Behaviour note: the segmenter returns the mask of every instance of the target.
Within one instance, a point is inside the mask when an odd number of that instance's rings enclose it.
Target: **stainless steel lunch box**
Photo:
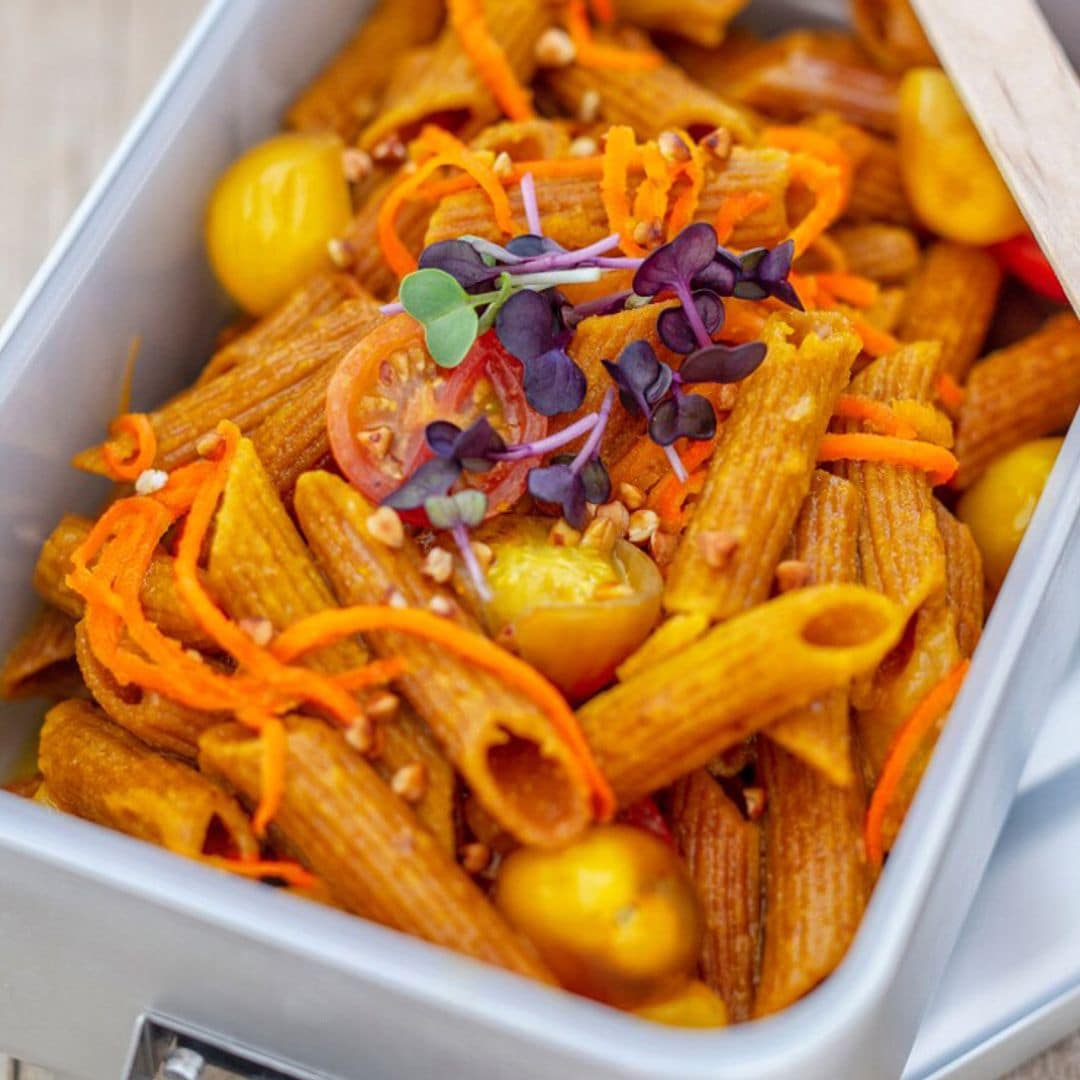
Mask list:
[[[1080,577],[1080,430],[1073,429],[982,641],[972,671],[850,954],[838,972],[805,1000],[776,1018],[715,1033],[664,1029],[506,974],[357,919],[225,875],[0,792],[0,1048],[80,1079],[149,1074],[147,1046],[135,1036],[146,1014],[244,1051],[252,1061],[274,1061],[285,1075],[344,1077],[717,1077],[762,1080],[898,1077],[992,850],[1041,718],[1070,664],[1080,625],[1075,589]],[[0,573],[8,600],[0,612],[0,646],[9,646],[36,604],[27,582],[40,543],[63,510],[92,508],[104,493],[67,466],[71,452],[96,440],[117,402],[127,342],[135,332],[144,337],[135,390],[136,405],[161,399],[193,375],[225,310],[201,254],[201,211],[215,176],[243,147],[274,128],[284,105],[364,14],[365,0],[216,0],[208,9],[0,336]],[[39,708],[5,706],[0,769],[14,760]],[[755,18],[835,14],[837,3],[755,0]]]

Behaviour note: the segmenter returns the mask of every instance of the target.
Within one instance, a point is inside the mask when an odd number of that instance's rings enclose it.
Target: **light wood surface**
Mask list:
[[[116,143],[201,8],[203,0],[0,0],[0,146],[4,153],[0,181],[0,321],[6,315]],[[1080,1038],[1078,1034],[1011,1076],[1008,1080],[1080,1080]],[[0,1077],[6,1076],[3,1057],[0,1053]]]

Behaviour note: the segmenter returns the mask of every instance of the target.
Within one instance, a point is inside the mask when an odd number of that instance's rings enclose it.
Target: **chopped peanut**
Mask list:
[[[357,183],[364,179],[371,174],[374,166],[371,156],[365,151],[356,147],[346,147],[343,152],[343,169],[346,180],[350,183]]]
[[[684,140],[675,131],[665,130],[657,137],[657,146],[664,159],[670,164],[682,164],[689,161],[691,156],[689,148]]]
[[[714,157],[720,161],[726,161],[730,156],[733,144],[731,133],[727,128],[718,128],[705,136],[700,144]]]
[[[274,635],[274,626],[267,618],[242,618],[238,620],[239,627],[260,647],[268,646]]]
[[[362,754],[366,754],[372,749],[373,741],[373,726],[369,718],[361,713],[345,730],[345,738],[349,745]]]
[[[453,615],[456,611],[456,607],[453,601],[442,595],[437,594],[430,599],[428,603],[428,607],[431,612],[442,617],[448,617]]]
[[[438,584],[444,584],[451,578],[454,568],[453,557],[450,552],[443,548],[436,546],[428,551],[422,567],[422,573]]]
[[[375,145],[372,150],[371,155],[374,161],[383,164],[400,164],[406,161],[407,149],[403,141],[395,136],[391,136]]]
[[[640,544],[649,541],[659,527],[659,515],[651,509],[639,509],[630,515],[627,538],[633,543]]]
[[[135,482],[134,487],[136,494],[143,496],[152,494],[164,488],[169,480],[168,473],[163,470],[155,469],[145,469],[138,477]]]
[[[738,546],[738,539],[730,533],[721,530],[703,531],[698,538],[699,549],[707,565],[714,569],[720,569],[725,566]]]
[[[611,519],[597,516],[588,526],[581,540],[581,546],[597,551],[603,554],[610,554],[619,536],[619,530]]]
[[[352,247],[346,239],[335,237],[329,240],[327,246],[328,255],[335,266],[339,269],[346,270],[352,267],[356,261]]]
[[[391,780],[391,788],[396,794],[407,802],[414,804],[418,802],[423,798],[427,788],[427,773],[426,766],[421,762],[415,762],[398,768]]]
[[[461,850],[461,866],[467,873],[474,874],[482,873],[489,865],[491,858],[491,851],[487,844],[480,842],[473,842],[463,846]]]
[[[492,167],[493,172],[502,180],[511,176],[513,172],[513,161],[510,156],[506,151],[502,151],[496,157]]]
[[[811,582],[811,568],[807,563],[800,560],[783,560],[776,567],[776,578],[777,586],[780,592],[785,592],[804,587]]]
[[[618,494],[620,499],[631,512],[638,509],[644,505],[645,497],[642,491],[634,485],[627,482],[621,482],[618,487]]]
[[[578,158],[591,157],[599,154],[599,146],[595,138],[588,136],[579,136],[572,141],[569,148],[569,156]]]
[[[200,437],[196,444],[195,448],[198,455],[202,457],[208,457],[216,450],[222,440],[216,432],[211,432]]]
[[[537,39],[534,51],[534,56],[538,65],[545,68],[558,68],[567,66],[573,62],[576,57],[576,47],[568,34],[560,28],[552,27],[547,30]]]
[[[372,538],[384,545],[393,549],[400,549],[404,542],[404,529],[400,517],[393,508],[386,506],[381,506],[368,516],[366,526]]]
[[[400,699],[394,694],[388,691],[379,691],[371,696],[365,703],[365,710],[368,717],[374,721],[383,722],[390,720],[395,716],[400,706]]]
[[[597,509],[596,520],[610,520],[616,529],[617,536],[621,538],[625,536],[629,527],[630,519],[630,514],[626,507],[620,502],[616,500],[600,505]]]
[[[568,524],[565,520],[561,519],[549,530],[548,540],[553,546],[562,547],[573,547],[578,545],[582,538],[582,533]]]
[[[602,102],[599,92],[594,89],[589,89],[583,94],[578,107],[578,119],[584,123],[595,123],[599,118],[600,110]]]
[[[751,820],[759,820],[764,812],[766,804],[766,793],[762,787],[746,787],[743,792],[748,816]]]

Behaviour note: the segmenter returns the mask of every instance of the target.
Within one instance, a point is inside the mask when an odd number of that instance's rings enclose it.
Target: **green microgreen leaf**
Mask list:
[[[514,281],[510,274],[504,272],[500,277],[498,283],[499,287],[496,293],[490,300],[487,307],[479,321],[478,334],[482,335],[492,328],[498,313],[514,291]]]
[[[441,367],[454,368],[462,362],[478,336],[479,320],[474,307],[474,300],[451,275],[433,267],[416,271],[406,276],[401,283],[399,299],[406,311],[424,327],[427,348],[434,361]]]

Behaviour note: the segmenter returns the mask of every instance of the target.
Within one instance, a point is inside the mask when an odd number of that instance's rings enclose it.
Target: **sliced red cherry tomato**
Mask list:
[[[1044,254],[1031,234],[1022,234],[991,246],[990,250],[1003,269],[1017,278],[1038,294],[1060,303],[1069,303],[1066,294]]]
[[[674,848],[675,844],[673,835],[664,817],[652,796],[645,796],[621,810],[616,818],[619,822],[646,831]]]
[[[342,472],[370,501],[382,501],[432,455],[423,435],[428,423],[442,418],[464,427],[484,414],[509,445],[537,440],[547,433],[547,420],[529,408],[524,397],[519,363],[504,350],[492,332],[480,339],[458,367],[447,371],[435,365],[425,350],[422,329],[411,317],[402,314],[378,326],[344,357],[332,379],[327,394],[327,425],[331,450]],[[488,494],[490,514],[507,510],[523,494],[531,462],[501,463],[488,472],[469,474],[468,483]]]

